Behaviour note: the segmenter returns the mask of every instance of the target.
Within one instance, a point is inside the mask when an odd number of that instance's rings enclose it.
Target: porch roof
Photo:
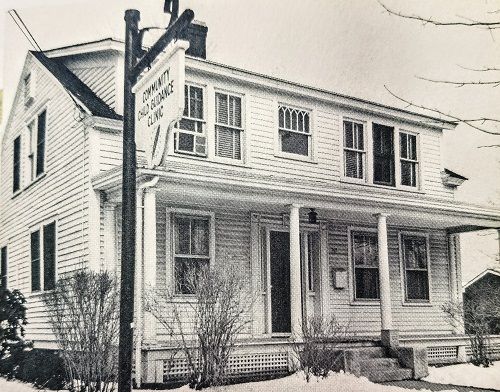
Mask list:
[[[201,177],[199,173],[177,170],[153,169],[138,168],[137,173],[138,187],[155,177],[160,178],[155,186],[158,201],[172,204],[197,207],[224,208],[270,213],[287,213],[290,204],[298,204],[306,209],[315,208],[319,219],[376,223],[375,213],[386,213],[390,215],[389,224],[405,227],[446,229],[450,233],[459,233],[500,227],[500,210],[477,205],[438,199],[420,194],[389,192],[350,192],[334,184],[319,183],[313,187],[309,184],[300,184],[296,182],[284,183],[261,178],[234,178],[208,172]],[[107,192],[109,200],[119,203],[121,199],[121,166],[99,175],[93,178],[93,188]]]

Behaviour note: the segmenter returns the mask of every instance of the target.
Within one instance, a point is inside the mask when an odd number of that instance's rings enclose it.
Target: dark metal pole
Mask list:
[[[137,61],[136,50],[140,15],[139,11],[134,9],[125,11],[126,28],[125,34],[124,85],[123,128],[123,170],[122,193],[122,239],[121,272],[120,313],[118,375],[118,392],[130,392],[132,387],[131,380],[133,344],[134,289],[135,258],[136,242],[136,155],[135,132],[135,102],[132,87],[135,82],[130,76],[131,72]]]

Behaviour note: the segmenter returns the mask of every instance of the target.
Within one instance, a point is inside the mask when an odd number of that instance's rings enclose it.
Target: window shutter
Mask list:
[[[216,129],[216,147],[217,149],[216,154],[221,157],[235,159],[241,159],[241,150],[240,131],[225,127],[217,126]]]
[[[40,231],[36,231],[31,234],[30,240],[31,244],[31,287],[32,291],[39,291],[41,287],[40,284]]]
[[[15,192],[20,189],[21,169],[21,136],[19,136],[14,140],[13,153],[13,191]]]
[[[46,125],[46,111],[44,111],[38,116],[37,127],[37,146],[36,169],[36,175],[38,176],[44,172],[45,150]]]
[[[6,246],[1,248],[0,256],[1,260],[0,267],[0,274],[1,278],[0,282],[3,289],[7,288],[7,278],[8,270],[7,272],[8,265],[7,252],[7,248]]]
[[[55,285],[55,277],[56,267],[55,263],[56,261],[55,257],[56,241],[56,231],[55,223],[51,223],[43,227],[43,251],[44,273],[44,290],[50,290],[54,289]]]

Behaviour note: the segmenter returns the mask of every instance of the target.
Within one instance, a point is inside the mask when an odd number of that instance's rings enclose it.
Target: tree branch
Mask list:
[[[435,113],[450,118],[454,121],[463,123],[481,132],[486,133],[491,135],[500,136],[500,132],[496,132],[486,129],[475,124],[475,122],[483,121],[483,123],[491,121],[492,122],[500,122],[499,120],[481,119],[471,119],[467,120],[459,117],[439,110],[440,109],[431,108],[411,102],[393,93],[385,84],[384,87],[392,96],[401,101],[407,104],[408,107],[412,107],[421,109]]]
[[[403,14],[402,12],[392,10],[384,4],[379,0],[377,0],[380,5],[390,14],[398,16],[404,18],[419,21],[425,24],[429,23],[430,24],[438,26],[458,26],[475,27],[486,28],[490,30],[500,28],[500,21],[494,21],[490,22],[484,21],[479,21],[470,19],[467,21],[449,21],[451,22],[434,20],[430,18],[426,18],[416,15]]]
[[[463,66],[458,64],[459,67],[465,70],[473,71],[478,72],[496,71],[500,71],[500,68],[496,67],[491,67],[475,68],[471,68]]]
[[[496,87],[500,85],[500,80],[490,81],[453,81],[445,80],[433,79],[417,76],[415,77],[419,79],[426,81],[435,83],[448,84],[454,85],[458,87],[462,87],[468,85],[475,85],[480,86],[487,85],[491,85],[494,87]]]

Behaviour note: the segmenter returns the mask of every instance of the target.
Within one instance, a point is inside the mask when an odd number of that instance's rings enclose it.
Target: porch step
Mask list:
[[[361,354],[362,357],[367,358],[385,358],[386,356],[386,351],[384,348],[380,347],[364,347],[357,349]]]
[[[396,369],[401,368],[398,359],[394,358],[373,358],[360,361],[360,368],[362,372],[367,371],[367,372],[388,369]]]
[[[367,372],[363,372],[362,375],[368,378],[370,381],[375,382],[398,381],[403,380],[412,379],[413,372],[411,369],[401,368],[392,368],[388,369],[373,369]]]

